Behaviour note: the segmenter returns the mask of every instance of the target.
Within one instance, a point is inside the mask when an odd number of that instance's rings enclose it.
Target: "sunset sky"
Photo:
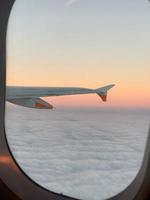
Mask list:
[[[17,0],[12,11],[9,22],[7,44],[8,59],[7,60],[7,85],[28,86],[64,86],[92,88],[97,88],[112,83],[117,85],[109,92],[108,103],[103,104],[97,95],[82,95],[67,97],[52,97],[47,100],[57,105],[106,106],[121,106],[150,107],[150,12],[150,3],[146,0],[89,0],[21,0]]]

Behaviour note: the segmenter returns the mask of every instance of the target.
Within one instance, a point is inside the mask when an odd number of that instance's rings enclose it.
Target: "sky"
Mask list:
[[[57,105],[86,106],[104,106],[143,107],[150,108],[150,42],[149,38],[150,32],[150,3],[146,0],[112,0],[55,0],[32,0],[28,1],[24,0],[17,0],[13,7],[9,21],[7,40],[7,85],[26,86],[64,86],[92,88],[97,88],[112,83],[117,85],[109,92],[108,102],[104,104],[97,95],[80,95],[68,97],[53,97],[47,99],[53,102]]]

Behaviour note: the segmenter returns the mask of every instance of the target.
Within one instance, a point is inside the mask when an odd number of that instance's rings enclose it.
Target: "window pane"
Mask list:
[[[8,58],[7,59],[6,130],[9,145],[17,161],[26,174],[39,184],[52,191],[80,199],[99,200],[109,198],[125,189],[133,180],[140,169],[147,137],[150,115],[150,93],[149,89],[150,81],[150,59],[149,55],[150,51],[150,23],[149,4],[147,0],[120,1],[84,0],[44,0],[18,1],[14,5],[10,18],[8,30],[7,47]]]

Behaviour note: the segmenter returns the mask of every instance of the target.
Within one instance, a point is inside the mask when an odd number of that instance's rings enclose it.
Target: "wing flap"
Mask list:
[[[53,109],[53,106],[47,102],[40,98],[14,98],[12,99],[8,99],[8,102],[21,106],[27,107],[29,108],[44,109]]]

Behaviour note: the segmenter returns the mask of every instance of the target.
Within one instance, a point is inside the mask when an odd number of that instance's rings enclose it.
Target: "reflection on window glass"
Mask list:
[[[52,191],[80,199],[89,200],[100,200],[108,198],[122,191],[133,181],[141,166],[148,130],[150,115],[150,94],[149,90],[150,80],[150,59],[149,55],[150,49],[150,25],[149,3],[145,0],[108,1],[96,0],[47,0],[43,1],[39,0],[17,0],[12,11],[9,22],[7,42],[7,76],[6,129],[8,141],[13,154],[19,164],[26,174],[39,184]]]

